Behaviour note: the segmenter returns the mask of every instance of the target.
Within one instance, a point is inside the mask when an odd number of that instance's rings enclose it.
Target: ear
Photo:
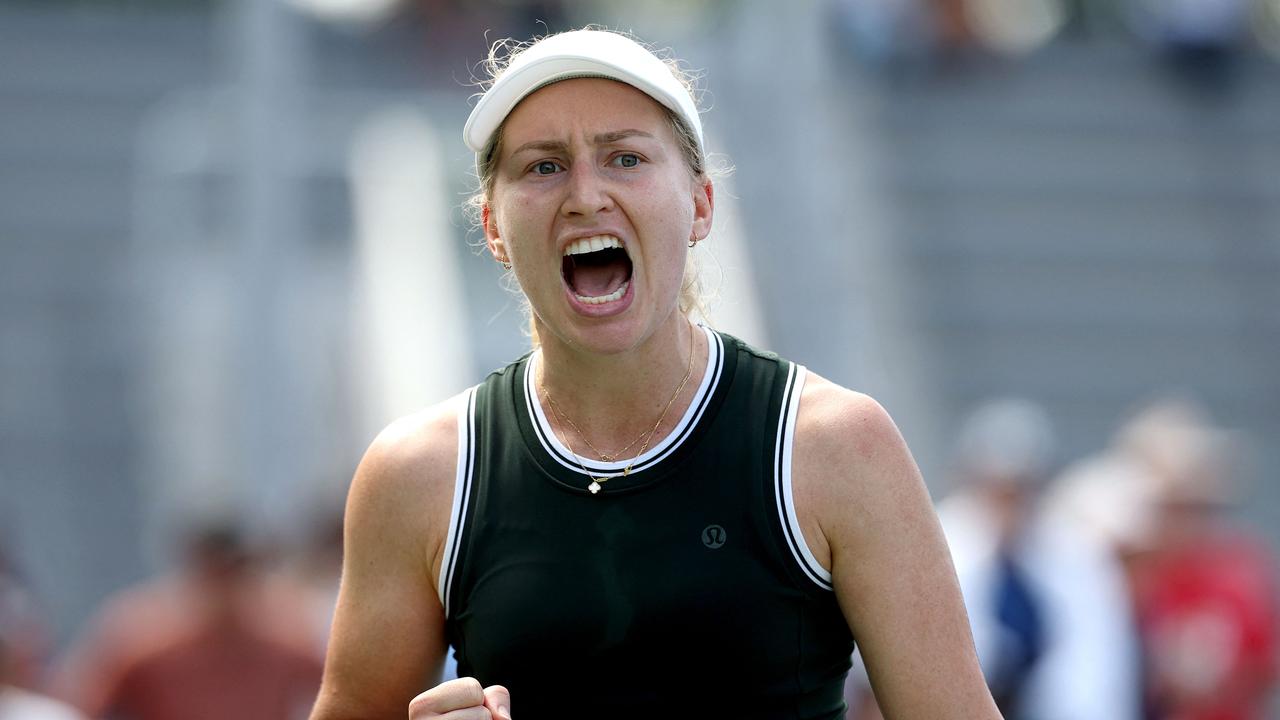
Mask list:
[[[693,188],[694,214],[690,240],[696,242],[705,238],[711,233],[714,210],[714,188],[710,179],[704,176],[695,180]]]
[[[482,207],[482,223],[487,245],[494,259],[501,263],[506,264],[510,262],[505,244],[500,235],[489,204],[485,203]]]

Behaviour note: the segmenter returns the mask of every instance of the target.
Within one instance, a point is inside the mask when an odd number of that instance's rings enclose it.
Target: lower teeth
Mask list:
[[[618,289],[608,295],[595,297],[579,295],[574,295],[578,300],[586,304],[601,304],[618,300],[624,295],[629,285],[629,281],[622,284]]]

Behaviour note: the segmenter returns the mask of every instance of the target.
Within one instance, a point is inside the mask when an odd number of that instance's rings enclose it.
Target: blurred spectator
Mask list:
[[[0,545],[0,720],[85,720],[74,709],[31,691],[39,679],[45,641],[44,627],[35,608],[35,602],[13,570]]]
[[[1280,59],[1280,0],[1257,0],[1252,19],[1252,26],[1253,34],[1264,51],[1269,52],[1275,59]]]
[[[1071,10],[1063,0],[834,0],[832,7],[835,23],[859,58],[873,65],[900,68],[924,64],[938,68],[946,68],[986,53],[998,56],[1019,56],[1039,48],[1054,38],[1067,23]]]
[[[471,2],[467,0],[415,0],[407,4],[424,32],[420,45],[426,60],[436,67],[453,67],[456,72],[465,73],[467,65],[458,60],[467,57],[471,63],[481,59],[474,56],[474,37],[488,37],[490,42],[509,37],[525,38],[567,29],[567,13],[562,0],[505,0],[501,2]],[[468,79],[464,73],[454,77],[447,73],[434,73],[455,82]]]
[[[7,644],[6,628],[0,623],[0,720],[84,720],[83,716],[67,705],[14,685],[10,676],[12,666]]]
[[[860,60],[874,66],[900,67],[927,59],[933,54],[939,29],[935,27],[933,0],[833,0],[830,6],[834,27],[851,50]]]
[[[1020,399],[1004,399],[983,404],[964,423],[958,445],[957,488],[938,508],[952,551],[973,629],[979,658],[995,698],[1007,720],[1120,720],[1137,717],[1140,701],[1134,632],[1123,575],[1112,556],[1085,534],[1042,509],[1040,495],[1050,476],[1054,439],[1048,418],[1038,406]]]
[[[4,545],[0,542],[0,639],[5,645],[3,654],[4,664],[3,685],[31,689],[40,688],[48,647],[48,632],[46,622],[39,608],[38,603],[6,553]]]
[[[971,3],[967,0],[926,0],[933,18],[931,24],[938,42],[944,47],[961,48],[971,45],[975,40],[972,23]]]
[[[1242,720],[1268,717],[1267,704],[1276,681],[1277,625],[1276,557],[1258,540],[1231,523],[1226,511],[1237,496],[1231,460],[1241,452],[1230,434],[1212,426],[1201,409],[1185,400],[1162,400],[1143,409],[1121,428],[1111,449],[1065,473],[1054,504],[1067,515],[1078,519],[1113,547],[1128,566],[1143,639],[1147,687],[1147,716],[1153,720]]]
[[[305,605],[298,593],[261,573],[240,532],[231,524],[213,523],[193,531],[185,547],[182,567],[173,573],[124,592],[108,602],[68,658],[58,678],[59,691],[93,718],[122,716],[136,720],[282,720],[305,717],[319,686],[321,667]]]
[[[1090,536],[1093,541],[1109,550],[1126,568],[1130,568],[1151,550],[1154,518],[1154,480],[1144,461],[1120,444],[1112,449],[1077,462],[1066,469],[1046,494],[1045,504],[1056,514]]]
[[[1214,96],[1230,87],[1238,54],[1250,36],[1250,0],[1131,0],[1133,24],[1138,34],[1152,42],[1167,60],[1171,69],[1193,90]]]
[[[965,18],[970,34],[985,48],[1003,56],[1022,56],[1040,48],[1052,40],[1067,24],[1070,10],[1063,0],[966,0],[950,3],[964,6]]]
[[[1277,615],[1280,609],[1275,572],[1277,557],[1260,540],[1231,521],[1227,511],[1236,498],[1231,461],[1240,451],[1231,435],[1212,426],[1199,408],[1187,402],[1156,403],[1124,430],[1125,446],[1142,458],[1153,479],[1154,511],[1149,552],[1142,556],[1134,574],[1135,595],[1147,659],[1148,696],[1152,717],[1162,720],[1260,720],[1270,716],[1268,704],[1277,679]]]
[[[1105,16],[1108,10],[1112,9],[1113,4],[1112,0],[1065,0],[1062,4],[1065,14],[1065,20],[1063,28],[1063,35],[1082,40],[1091,38],[1098,34],[1105,22]]]

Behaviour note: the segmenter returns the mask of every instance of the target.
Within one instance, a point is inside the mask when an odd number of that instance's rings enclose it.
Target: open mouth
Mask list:
[[[565,249],[562,261],[562,276],[567,286],[579,301],[586,304],[603,304],[621,299],[627,291],[632,275],[633,266],[619,238],[608,235],[600,235],[574,241]]]

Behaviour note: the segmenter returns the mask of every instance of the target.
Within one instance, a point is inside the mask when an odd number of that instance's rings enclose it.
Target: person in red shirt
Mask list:
[[[1146,656],[1148,701],[1152,716],[1161,720],[1262,720],[1270,716],[1269,706],[1277,678],[1277,628],[1280,605],[1275,574],[1277,558],[1264,543],[1231,521],[1226,511],[1234,497],[1230,483],[1229,461],[1234,447],[1226,434],[1209,426],[1192,406],[1168,405],[1151,412],[1145,425],[1137,425],[1135,432],[1148,433],[1148,465],[1156,482],[1154,544],[1134,569],[1134,591]]]
[[[70,653],[57,682],[59,693],[93,718],[127,717],[133,720],[283,720],[304,717],[319,687],[322,663],[306,623],[305,606],[298,595],[272,581],[257,569],[236,530],[212,525],[195,533],[187,546],[184,566],[176,573],[127,590],[106,604],[87,634]]]

